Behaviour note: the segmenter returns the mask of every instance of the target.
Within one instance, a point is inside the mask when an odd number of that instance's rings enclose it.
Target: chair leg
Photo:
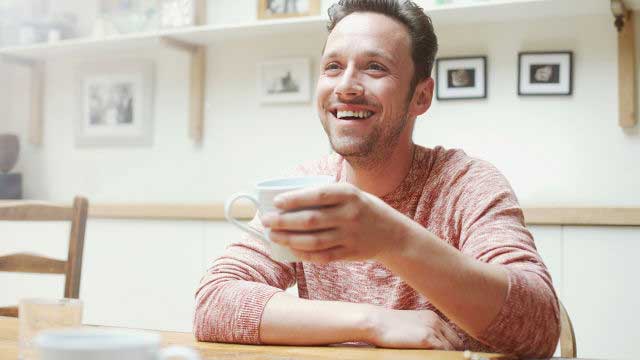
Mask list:
[[[561,356],[564,358],[573,358],[577,357],[577,349],[575,335],[573,327],[567,311],[561,302],[559,303],[561,322],[560,344]]]

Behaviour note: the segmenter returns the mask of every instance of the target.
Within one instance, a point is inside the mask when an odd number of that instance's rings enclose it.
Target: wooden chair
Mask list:
[[[49,274],[65,274],[64,298],[78,298],[79,296],[84,240],[88,208],[87,198],[75,197],[72,207],[61,206],[37,202],[0,202],[0,220],[13,221],[71,221],[71,226],[68,250],[68,256],[66,261],[58,260],[28,253],[19,253],[0,256],[0,271],[5,272]],[[18,317],[18,309],[15,305],[10,307],[0,307],[0,316]]]
[[[561,302],[559,300],[560,316],[561,323],[560,340],[560,349],[562,358],[573,358],[577,357],[577,351],[576,340],[574,330],[570,319],[567,311]]]

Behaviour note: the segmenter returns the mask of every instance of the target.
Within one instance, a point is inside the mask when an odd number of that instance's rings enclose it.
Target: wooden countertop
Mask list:
[[[529,225],[579,225],[602,226],[640,226],[640,208],[632,207],[524,207],[525,222]],[[194,220],[217,221],[224,220],[224,207],[223,203],[199,204],[138,204],[128,203],[114,204],[98,203],[94,204],[90,203],[89,216],[93,218],[149,219],[178,220]],[[253,206],[245,204],[238,204],[234,209],[235,216],[246,219],[253,217],[255,210]]]
[[[185,203],[104,203],[98,202],[92,203],[90,199],[89,218],[115,219],[165,220],[174,221],[184,220],[199,221],[224,221],[224,203],[197,203],[193,204]],[[640,226],[640,207],[522,207],[527,225],[572,225],[595,226]],[[256,209],[250,204],[240,202],[234,208],[234,213],[237,218],[244,219],[252,218]],[[6,201],[0,200],[0,205],[17,202],[32,202],[27,200],[15,201]]]
[[[333,360],[337,359],[344,360],[464,360],[463,352],[434,351],[430,350],[406,350],[335,346],[327,347],[272,346],[256,346],[197,342],[191,333],[171,332],[160,332],[165,345],[180,345],[192,347],[199,351],[203,359],[236,360],[281,360],[286,359]],[[18,355],[18,322],[17,318],[0,317],[0,359],[16,359]],[[478,354],[487,359],[511,359],[508,357],[497,354]]]

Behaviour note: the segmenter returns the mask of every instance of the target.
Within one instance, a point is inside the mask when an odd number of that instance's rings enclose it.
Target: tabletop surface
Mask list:
[[[154,331],[162,336],[164,345],[180,345],[192,347],[199,351],[203,359],[266,360],[302,359],[320,360],[329,359],[359,360],[357,359],[378,360],[460,360],[464,359],[463,352],[454,352],[423,350],[404,350],[357,347],[332,346],[328,347],[273,346],[258,346],[197,342],[191,333]],[[0,359],[16,359],[18,354],[18,322],[17,318],[0,317]],[[507,359],[507,357],[496,354],[478,354],[487,359]]]

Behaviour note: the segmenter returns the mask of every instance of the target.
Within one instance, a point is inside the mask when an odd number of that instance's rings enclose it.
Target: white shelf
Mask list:
[[[441,6],[431,10],[427,9],[427,13],[432,17],[436,30],[442,26],[478,23],[492,23],[509,22],[547,18],[562,18],[586,15],[603,14],[610,14],[609,0],[492,0],[485,3],[480,3],[460,5]]]
[[[119,35],[103,38],[80,38],[60,41],[56,43],[37,44],[25,46],[17,46],[0,48],[0,55],[5,55],[30,59],[52,59],[72,55],[77,56],[103,54],[113,52],[124,52],[132,50],[143,52],[160,46],[160,39],[164,37],[171,38],[195,45],[207,45],[222,40],[249,38],[293,32],[310,32],[323,31],[326,24],[326,19],[316,16],[312,17],[258,21],[249,23],[225,25],[210,25],[164,30],[142,33]]]
[[[316,17],[311,18],[278,20],[229,25],[210,25],[132,34],[119,35],[103,38],[82,38],[59,41],[55,43],[37,44],[25,46],[17,46],[0,48],[0,55],[6,55],[27,58],[43,59],[63,57],[69,55],[98,54],[118,51],[138,50],[143,51],[159,46],[161,37],[168,37],[196,45],[206,45],[221,39],[246,38],[269,34],[276,34],[291,31],[307,31],[322,30],[322,22]]]
[[[101,55],[115,52],[138,51],[142,52],[159,47],[161,37],[168,37],[196,45],[207,45],[223,40],[250,39],[265,36],[272,36],[287,33],[305,33],[324,32],[327,20],[325,16],[255,21],[245,23],[221,25],[209,25],[177,29],[170,29],[153,32],[114,36],[107,38],[81,38],[51,43],[0,48],[0,54],[22,58],[43,60],[68,56]],[[473,4],[432,7],[425,6],[427,12],[432,18],[436,28],[451,25],[474,23],[506,22],[545,17],[565,17],[590,14],[606,14],[610,12],[608,0],[486,0],[488,1]]]

